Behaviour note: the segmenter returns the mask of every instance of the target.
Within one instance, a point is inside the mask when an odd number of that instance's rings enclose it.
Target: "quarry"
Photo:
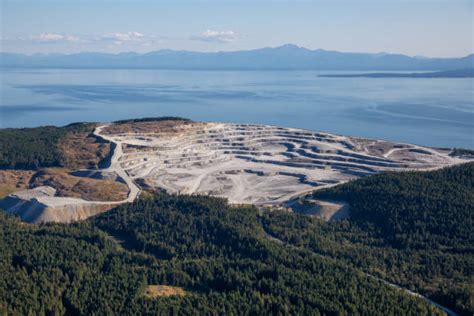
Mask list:
[[[429,148],[417,145],[338,135],[299,129],[265,125],[193,122],[186,120],[159,121],[135,121],[98,125],[93,133],[97,138],[110,144],[111,153],[105,167],[95,170],[79,169],[74,171],[74,177],[97,178],[120,182],[128,188],[128,193],[120,195],[121,200],[89,200],[79,197],[57,196],[56,189],[47,185],[12,193],[0,201],[0,206],[10,212],[18,215],[28,222],[67,222],[83,219],[104,211],[122,203],[133,202],[143,189],[161,189],[174,194],[202,194],[226,198],[230,203],[266,206],[288,206],[301,197],[315,190],[332,186],[360,177],[386,171],[429,170],[466,162],[467,159],[452,156],[450,149]],[[315,201],[318,207],[323,207],[328,203]],[[333,214],[325,214],[328,219]],[[334,202],[329,207],[334,208]]]

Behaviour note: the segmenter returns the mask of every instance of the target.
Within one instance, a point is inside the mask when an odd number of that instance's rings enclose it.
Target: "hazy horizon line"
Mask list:
[[[163,51],[185,52],[202,53],[204,54],[209,53],[225,53],[240,52],[253,51],[265,49],[276,49],[286,47],[293,47],[308,50],[313,52],[317,51],[334,52],[352,54],[381,55],[401,55],[413,58],[447,59],[452,58],[461,58],[473,55],[474,51],[471,52],[465,55],[451,56],[439,56],[419,55],[421,54],[414,55],[398,52],[388,52],[382,51],[378,52],[360,51],[344,51],[332,49],[318,48],[314,49],[291,43],[287,43],[282,45],[272,46],[265,46],[248,49],[220,50],[202,50],[184,49],[164,48],[156,49],[145,52],[126,50],[119,52],[109,52],[98,50],[83,50],[75,52],[70,52],[66,53],[62,52],[37,52],[27,53],[15,51],[6,51],[0,50],[0,54],[15,54],[27,56],[42,55],[71,55],[91,53],[97,54],[112,55],[131,54],[144,55],[156,52]]]

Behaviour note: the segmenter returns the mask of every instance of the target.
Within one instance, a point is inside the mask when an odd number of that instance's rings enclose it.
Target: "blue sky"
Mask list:
[[[321,0],[235,1],[223,0],[191,1],[177,0],[173,1],[73,0],[50,1],[0,0],[1,18],[1,51],[29,53],[37,53],[95,51],[116,53],[129,51],[146,52],[165,48],[204,51],[225,51],[257,48],[291,43],[313,49],[321,48],[331,50],[358,52],[386,52],[439,57],[463,56],[474,52],[474,0]]]

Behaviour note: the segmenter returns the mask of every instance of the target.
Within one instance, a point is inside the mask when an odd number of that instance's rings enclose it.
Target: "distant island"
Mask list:
[[[291,44],[287,44],[279,47],[268,47],[250,50],[232,51],[202,52],[164,49],[143,54],[132,52],[115,54],[94,52],[85,52],[70,54],[35,54],[29,55],[13,53],[0,52],[0,67],[7,68],[103,69],[112,69],[116,68],[129,69],[172,69],[195,70],[332,70],[359,71],[401,71],[405,70],[420,71],[440,71],[471,68],[474,63],[474,54],[457,58],[441,58],[413,57],[400,54],[384,53],[361,53],[332,51],[321,49],[313,50]]]
[[[474,78],[474,68],[468,68],[466,69],[460,69],[443,71],[420,73],[372,73],[350,74],[333,74],[319,75],[319,77],[344,78],[355,78],[359,77],[370,78]]]

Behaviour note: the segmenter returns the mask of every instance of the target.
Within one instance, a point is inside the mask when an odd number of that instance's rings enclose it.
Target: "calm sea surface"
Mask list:
[[[106,122],[120,119],[156,116],[179,116],[204,121],[212,121],[271,124],[351,135],[400,141],[432,146],[474,148],[474,79],[350,78],[322,78],[314,71],[189,71],[145,70],[23,70],[0,70],[0,127],[30,127],[44,125],[61,125],[81,121],[97,121]]]

